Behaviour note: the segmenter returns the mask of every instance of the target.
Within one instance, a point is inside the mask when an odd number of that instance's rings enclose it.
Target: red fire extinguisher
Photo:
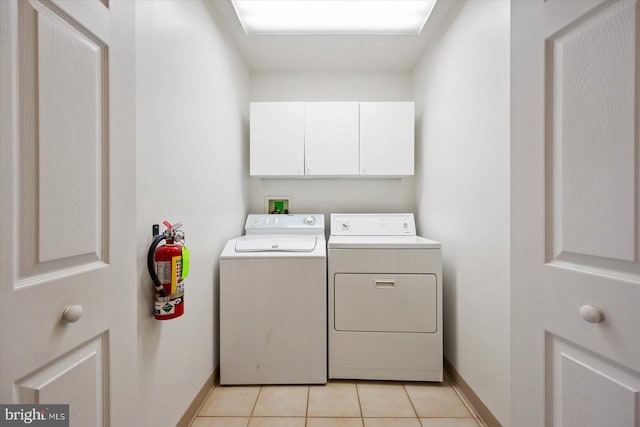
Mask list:
[[[167,228],[164,233],[155,236],[149,250],[147,260],[148,270],[154,285],[154,317],[159,320],[166,320],[178,317],[184,314],[184,284],[183,279],[188,275],[189,263],[188,249],[185,245],[185,233],[179,229],[183,224],[179,223],[172,225],[167,221],[162,222]],[[163,239],[167,242],[163,245],[159,246]]]

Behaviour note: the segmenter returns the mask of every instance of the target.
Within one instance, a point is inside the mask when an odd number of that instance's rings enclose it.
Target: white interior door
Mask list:
[[[538,0],[512,3],[512,367],[512,426],[615,427],[640,427],[640,181],[640,70],[639,39],[640,11],[636,0],[602,1]]]
[[[136,392],[135,241],[126,230],[135,224],[135,96],[133,4],[114,0],[59,1],[9,0],[0,2],[0,94],[0,204],[2,212],[0,226],[0,334],[0,400],[4,403],[69,403],[71,427],[135,425],[134,410]],[[72,306],[72,311],[64,317],[63,312]]]

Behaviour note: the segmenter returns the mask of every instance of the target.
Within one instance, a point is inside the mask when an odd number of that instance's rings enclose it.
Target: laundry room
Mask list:
[[[502,424],[509,425],[509,268],[508,264],[509,184],[509,3],[497,2],[438,3],[418,39],[384,40],[384,36],[245,36],[232,6],[218,3],[205,6],[165,4],[137,5],[137,30],[138,120],[148,122],[138,140],[139,167],[148,169],[139,185],[156,187],[151,191],[165,191],[154,172],[167,153],[178,149],[176,160],[184,163],[185,178],[170,191],[192,199],[183,203],[200,209],[165,208],[166,215],[183,221],[192,257],[219,257],[227,240],[243,235],[247,214],[265,214],[265,199],[276,196],[290,198],[292,214],[324,214],[326,238],[330,233],[330,215],[337,213],[414,213],[419,235],[442,242],[443,270],[444,356]],[[250,104],[284,102],[413,102],[415,107],[414,175],[398,177],[276,177],[250,176]],[[193,290],[196,272],[185,281],[186,313],[196,309],[197,335],[213,334],[214,340],[201,350],[220,367],[220,331],[225,302],[220,294],[218,262],[211,273],[217,282],[214,288]],[[139,338],[149,350],[152,338],[160,348],[170,345],[163,335],[181,333],[179,325],[158,327],[147,317],[138,320],[149,330]],[[207,359],[190,351],[182,357],[202,373],[212,368]],[[150,194],[142,196],[157,206],[141,222],[158,221],[151,214],[164,203]],[[217,27],[197,26],[183,13],[199,14],[197,21],[213,20]],[[173,354],[167,350],[151,355],[160,364]],[[155,376],[155,370],[140,360],[140,373]],[[197,320],[211,310],[215,313],[209,325]],[[166,87],[172,94],[157,93],[157,87]],[[277,162],[279,151],[275,148],[270,161]],[[138,245],[149,238],[145,230]],[[174,102],[161,102],[165,96]],[[204,254],[194,250],[206,247]],[[189,291],[200,294],[189,298]]]
[[[637,73],[629,72],[638,61],[637,0],[569,2],[489,0],[285,0],[9,0],[0,2],[0,92],[11,94],[0,101],[0,201],[2,207],[1,278],[0,406],[66,404],[71,426],[393,426],[442,427],[571,425],[593,427],[614,416],[621,426],[640,426],[636,402],[640,387],[640,347],[634,327],[639,318],[628,302],[639,296],[638,202]],[[349,27],[360,13],[334,12],[327,28],[276,27],[301,4],[399,6],[427,13],[411,20],[414,30],[397,30],[388,11],[376,8],[379,27]],[[265,128],[306,133],[314,110],[332,118],[348,111],[354,144],[326,140],[293,156],[284,170],[285,138],[276,132],[268,148],[255,143]],[[237,12],[252,3],[267,12],[267,28],[253,31]],[[331,168],[351,162],[349,172],[317,172],[318,156]],[[368,136],[381,141],[377,152],[364,154]],[[580,402],[603,398],[602,413]],[[180,252],[163,262],[157,251],[170,249]],[[389,167],[381,172],[372,166],[376,155]],[[359,279],[372,286],[355,291]],[[319,120],[322,133],[332,128]],[[400,157],[403,168],[391,168]]]

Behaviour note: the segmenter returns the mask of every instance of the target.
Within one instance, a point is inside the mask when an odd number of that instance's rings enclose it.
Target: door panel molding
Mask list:
[[[15,149],[19,154],[19,180],[17,192],[20,199],[17,217],[19,228],[18,250],[21,254],[16,287],[32,285],[55,277],[72,275],[108,264],[108,187],[109,119],[108,50],[106,44],[72,17],[50,3],[20,2],[18,6],[18,70],[20,77],[20,127],[19,138],[14,138]]]
[[[61,403],[70,404],[70,418],[75,425],[95,426],[100,427],[108,424],[108,405],[106,400],[109,393],[109,379],[107,373],[109,369],[108,346],[108,333],[106,332],[72,350],[35,371],[16,381],[16,403],[27,404],[54,403],[62,390],[75,390],[71,395],[65,394],[66,401]]]
[[[607,2],[570,22],[546,39],[546,182],[547,231],[546,254],[547,262],[560,261],[560,265],[569,264],[574,268],[607,270],[640,276],[638,226],[640,219],[638,200],[638,121],[636,115],[638,84],[635,68],[637,24],[637,6],[635,1]]]
[[[640,414],[637,409],[640,402],[640,374],[630,370],[612,360],[601,356],[551,333],[546,332],[547,354],[547,426],[578,427],[588,425],[609,425],[619,427],[636,427],[640,422]],[[611,397],[608,402],[609,407],[601,407],[600,398],[603,394]]]

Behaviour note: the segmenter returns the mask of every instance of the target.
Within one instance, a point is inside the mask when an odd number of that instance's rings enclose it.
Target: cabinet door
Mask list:
[[[304,171],[304,102],[259,102],[250,104],[250,176],[279,176],[302,175]]]
[[[305,174],[310,175],[357,175],[359,168],[358,160],[359,144],[359,129],[358,120],[359,104],[355,102],[315,102],[305,104]]]
[[[362,102],[360,106],[360,175],[414,175],[414,102]]]

